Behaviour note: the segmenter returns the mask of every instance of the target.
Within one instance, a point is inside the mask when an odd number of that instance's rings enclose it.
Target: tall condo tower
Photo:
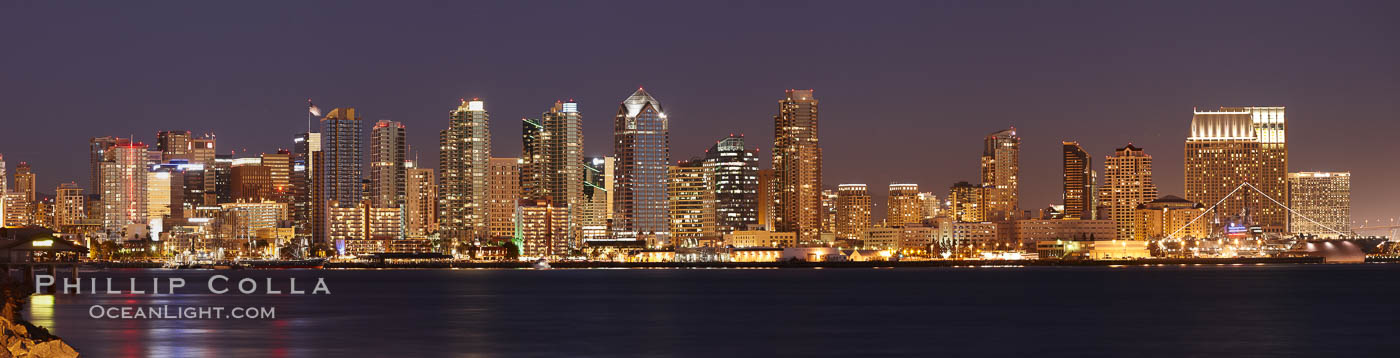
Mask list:
[[[1011,127],[988,135],[984,141],[984,149],[981,159],[982,184],[985,189],[983,194],[985,221],[1005,221],[1018,219],[1019,149],[1020,141],[1015,128]]]
[[[777,232],[797,232],[799,245],[819,245],[821,224],[822,154],[818,141],[818,100],[813,97],[813,90],[787,90],[785,98],[779,101],[779,113],[775,116],[773,157],[774,181],[773,205],[774,227]]]
[[[489,129],[489,114],[484,107],[484,101],[475,98],[470,101],[463,100],[458,108],[450,112],[449,126],[440,135],[439,227],[444,236],[455,240],[484,238],[489,234],[487,209],[488,189],[488,172],[491,156],[491,143]]]
[[[1062,144],[1063,168],[1063,190],[1062,194],[1063,218],[1073,220],[1086,220],[1093,219],[1094,202],[1090,199],[1093,195],[1093,184],[1091,156],[1077,142],[1065,140]]]
[[[1104,169],[1104,182],[1099,193],[1100,206],[1107,208],[1108,219],[1115,221],[1118,238],[1135,238],[1135,211],[1139,205],[1157,200],[1158,190],[1152,179],[1152,157],[1139,148],[1130,144],[1116,150],[1114,155],[1105,158]]]
[[[405,165],[406,159],[405,126],[400,122],[380,120],[371,129],[370,173],[372,205],[379,208],[393,208],[400,207],[406,201],[406,180],[407,170]]]
[[[579,217],[584,197],[584,176],[583,133],[581,127],[581,114],[575,101],[571,100],[567,102],[558,101],[537,120],[523,119],[521,185],[524,199],[547,199],[554,208],[564,210],[568,221],[560,224],[567,226],[564,231],[568,237],[562,239],[569,245],[577,247],[582,243],[576,242],[579,226]]]

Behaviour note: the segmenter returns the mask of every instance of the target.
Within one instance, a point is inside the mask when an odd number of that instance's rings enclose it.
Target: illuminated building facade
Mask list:
[[[1018,210],[1019,176],[1019,149],[1020,141],[1015,128],[1010,128],[990,134],[985,138],[983,152],[981,159],[981,169],[982,183],[985,188],[983,195],[983,204],[984,220],[993,221],[1003,221],[1015,219],[1019,215]]]
[[[402,122],[380,120],[371,128],[370,145],[370,173],[372,205],[383,208],[394,208],[399,207],[406,201],[406,180],[407,170],[405,166],[406,158],[406,129]]]
[[[268,168],[269,176],[269,195],[274,200],[285,203],[290,203],[293,197],[293,190],[291,185],[292,155],[290,151],[284,150],[280,150],[275,153],[264,153],[260,155],[260,161],[262,166]]]
[[[922,207],[922,219],[926,222],[930,222],[942,214],[941,211],[942,206],[936,195],[931,192],[921,192],[919,195],[919,200]]]
[[[758,216],[758,165],[757,150],[746,150],[743,135],[731,135],[718,141],[706,151],[705,164],[713,173],[715,201],[716,230],[720,236],[736,230],[745,230],[751,225],[757,224]]]
[[[1206,211],[1207,207],[1200,203],[1187,200],[1176,196],[1169,195],[1141,204],[1135,208],[1133,222],[1134,228],[1131,232],[1133,236],[1120,238],[1138,240],[1181,239],[1204,239],[1210,237],[1211,231],[1209,217],[1201,217]]]
[[[1211,205],[1223,199],[1243,183],[1251,184],[1273,200],[1264,197],[1247,188],[1221,203],[1215,210],[1214,216],[1227,218],[1247,214],[1251,222],[1269,233],[1283,233],[1286,229],[1287,217],[1285,209],[1272,202],[1289,203],[1287,188],[1288,159],[1286,140],[1285,107],[1223,107],[1217,111],[1194,111],[1190,135],[1185,144],[1185,199]]]
[[[14,183],[14,192],[22,193],[25,202],[31,204],[37,203],[36,178],[31,167],[27,162],[21,161],[15,166]]]
[[[775,116],[773,156],[772,163],[774,169],[773,226],[776,231],[798,233],[799,244],[820,244],[821,217],[822,153],[818,140],[818,112],[819,102],[813,95],[813,90],[788,90],[784,99],[779,101],[779,113]]]
[[[616,165],[614,176],[614,215],[611,227],[615,238],[641,240],[653,247],[669,246],[670,240],[666,181],[669,158],[669,120],[660,103],[644,90],[640,88],[621,103],[614,123],[614,149]]]
[[[314,190],[317,186],[317,173],[314,164],[321,151],[321,140],[320,133],[307,132],[300,134],[293,138],[293,149],[291,179],[294,199],[292,205],[293,217],[297,235],[306,238],[310,237],[314,228],[318,231],[324,229],[312,223],[321,222],[315,218],[321,218],[323,208],[318,203],[319,196],[315,195]]]
[[[1104,181],[1099,194],[1100,206],[1107,208],[1108,218],[1115,222],[1118,230],[1117,237],[1126,238],[1137,237],[1134,233],[1134,213],[1139,204],[1152,201],[1158,196],[1158,190],[1152,180],[1152,157],[1139,148],[1130,144],[1116,150],[1114,155],[1105,158],[1104,171]]]
[[[439,202],[438,211],[439,227],[444,237],[455,240],[482,238],[490,234],[488,216],[488,184],[491,154],[491,141],[489,129],[489,113],[485,110],[484,101],[474,99],[470,101],[463,100],[458,108],[450,112],[449,127],[440,132]]]
[[[433,169],[416,167],[416,163],[409,162],[414,165],[406,169],[405,184],[406,192],[404,209],[407,235],[418,237],[428,236],[437,232],[437,192],[438,188]]]
[[[362,172],[362,146],[363,120],[359,117],[354,108],[337,108],[330,111],[321,121],[322,147],[321,166],[316,169],[320,178],[320,200],[315,203],[328,209],[324,222],[320,223],[329,234],[331,225],[339,225],[329,211],[331,207],[340,208],[354,208],[363,199]],[[251,173],[254,169],[244,169]]]
[[[713,167],[705,166],[701,160],[688,160],[669,167],[667,185],[668,208],[670,220],[670,232],[676,247],[692,247],[707,246],[721,238],[716,234],[715,201],[716,190],[710,185],[713,181]]]
[[[837,210],[835,232],[835,239],[857,239],[865,229],[871,227],[871,199],[866,184],[842,184],[838,186],[836,205]]]
[[[570,249],[568,235],[568,225],[567,208],[556,206],[550,203],[548,199],[521,199],[516,206],[516,225],[520,230],[520,241],[521,256],[528,257],[554,257],[568,255]]]
[[[487,208],[489,223],[489,236],[493,238],[510,237],[514,235],[516,206],[521,197],[520,185],[521,159],[517,158],[490,158],[489,163],[487,183],[489,187]]]
[[[776,190],[776,184],[775,177],[776,173],[774,169],[760,169],[758,172],[758,177],[757,196],[758,202],[756,206],[757,218],[757,226],[770,231],[774,229],[774,213],[775,207],[774,203]]]
[[[1062,145],[1063,171],[1063,218],[1071,220],[1094,219],[1094,214],[1096,202],[1092,200],[1094,195],[1094,179],[1092,173],[1092,163],[1090,155],[1082,148],[1078,142],[1064,141]]]
[[[103,230],[107,233],[109,238],[128,237],[142,231],[147,223],[147,174],[146,163],[148,150],[146,144],[125,142],[105,149],[106,160],[101,163],[101,173],[103,213]]]
[[[611,198],[607,189],[612,176],[607,175],[610,170],[610,158],[604,157],[591,157],[584,160],[584,178],[583,193],[584,197],[577,220],[581,233],[580,239],[584,241],[606,239],[608,234],[607,220]]]
[[[265,200],[275,200],[276,196],[272,178],[272,171],[270,167],[262,165],[260,158],[238,158],[231,168],[230,181],[231,198],[233,202],[261,202]]]
[[[327,234],[330,240],[342,254],[361,254],[387,251],[388,242],[404,239],[404,226],[401,208],[377,208],[366,201],[352,207],[328,207],[328,225]]]
[[[986,221],[984,213],[983,197],[985,192],[984,187],[966,182],[958,182],[951,186],[949,192],[950,209],[951,213],[950,217],[959,222],[981,222]]]
[[[520,198],[530,199],[541,198],[549,199],[551,203],[565,204],[570,211],[568,224],[574,226],[568,230],[572,241],[580,213],[584,206],[584,176],[583,133],[581,125],[581,115],[576,102],[570,100],[566,102],[556,101],[538,120],[522,119],[522,144]]]
[[[1343,235],[1351,235],[1350,224],[1351,220],[1350,207],[1351,172],[1296,172],[1288,174],[1290,206],[1297,214],[1291,214],[1288,233],[1310,235],[1328,238],[1333,238]]]
[[[83,189],[75,183],[61,183],[56,189],[56,194],[54,202],[54,218],[55,228],[61,231],[64,226],[79,224],[85,217],[84,207],[85,197]]]
[[[893,227],[901,227],[921,224],[924,209],[919,197],[918,184],[889,184],[887,203],[886,226]]]

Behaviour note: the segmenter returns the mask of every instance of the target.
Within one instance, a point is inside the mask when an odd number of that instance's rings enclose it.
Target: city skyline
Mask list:
[[[323,67],[319,61],[277,70],[278,76],[238,76],[269,69],[261,62],[228,64],[197,53],[173,55],[194,65],[222,67],[199,80],[187,79],[196,68],[176,66],[173,77],[120,54],[99,65],[75,56],[43,64],[23,55],[0,60],[8,68],[22,67],[0,98],[35,135],[5,137],[0,149],[10,163],[29,162],[38,178],[38,191],[49,195],[60,182],[86,182],[87,171],[81,163],[87,154],[73,149],[92,137],[117,136],[154,144],[157,131],[184,129],[197,134],[218,133],[220,154],[235,150],[247,157],[291,147],[288,139],[305,130],[301,101],[313,97],[322,108],[357,107],[367,123],[392,119],[408,126],[408,140],[428,168],[438,168],[434,131],[442,129],[441,110],[459,98],[480,97],[493,103],[493,138],[513,138],[515,117],[538,115],[541,104],[573,97],[586,114],[584,156],[611,155],[608,114],[619,93],[641,85],[665,100],[669,114],[675,115],[671,161],[700,155],[715,139],[732,132],[744,134],[761,152],[770,150],[773,93],[787,89],[816,89],[823,100],[823,187],[830,190],[843,183],[866,183],[877,189],[894,182],[917,183],[940,193],[952,182],[977,181],[979,137],[1012,124],[1021,132],[1021,178],[1061,177],[1059,141],[1079,141],[1093,158],[1131,143],[1153,155],[1160,195],[1183,195],[1181,140],[1188,135],[1190,111],[1232,106],[1284,106],[1290,109],[1289,171],[1347,171],[1354,174],[1353,220],[1358,221],[1396,217],[1398,189],[1384,185],[1400,170],[1392,161],[1368,161],[1349,152],[1396,152],[1400,146],[1381,135],[1396,128],[1394,95],[1396,49],[1361,45],[1383,40],[1396,26],[1346,9],[1317,9],[1283,4],[1262,14],[1224,15],[1151,8],[1160,15],[1138,18],[1141,28],[1091,15],[1127,11],[1142,4],[1080,12],[1051,5],[1037,11],[1011,10],[1013,18],[1028,20],[1002,32],[976,33],[986,25],[930,36],[942,56],[919,62],[888,58],[881,73],[849,66],[855,58],[840,54],[815,56],[800,64],[775,62],[784,57],[758,49],[757,39],[715,45],[693,35],[663,30],[641,36],[685,54],[721,49],[745,53],[733,59],[699,63],[666,54],[672,65],[647,64],[625,71],[595,50],[627,29],[604,26],[579,35],[578,42],[564,44],[596,55],[589,60],[536,62],[517,65],[486,59],[476,64],[503,69],[484,78],[463,80],[455,74],[481,72],[439,62],[425,50],[442,48],[431,44],[405,45],[406,58],[432,62],[400,79],[388,79],[367,70],[367,59]],[[984,19],[974,12],[965,20],[942,16],[934,9],[910,9],[909,14],[884,15],[892,25],[838,24],[812,33],[834,49],[861,50],[865,57],[916,57],[923,52],[896,46],[910,34],[865,44],[854,41],[894,33],[900,27],[939,29]],[[1086,18],[1145,37],[1150,46],[1115,47],[1113,62],[1068,54],[1077,51],[1103,55],[1094,39],[1122,46],[1125,38],[1068,25],[1038,35],[1024,32],[1051,17],[1069,21]],[[313,55],[283,49],[295,41],[274,39],[268,32],[249,36],[267,45],[231,44],[254,59],[291,61]],[[981,55],[952,54],[977,47],[975,39],[1005,41],[1008,48],[1055,50],[1004,66],[980,65],[976,61],[1009,53],[998,46]],[[1021,180],[1019,202],[1022,210],[1060,203],[1059,180]],[[59,43],[94,44],[76,30],[21,39],[20,47],[62,54]],[[1267,37],[1246,28],[1276,23],[1280,18],[1327,28],[1332,36],[1312,35],[1299,29],[1271,26]],[[313,32],[333,43],[366,39],[370,45],[389,45],[365,30],[343,34]],[[1297,52],[1350,53],[1354,66],[1327,66]],[[754,33],[761,39],[788,36],[781,26],[745,23],[732,33]],[[831,20],[829,9],[816,5],[791,9],[751,8],[755,15],[789,10]],[[497,140],[491,151],[498,157],[518,156],[518,142]],[[194,26],[195,34],[237,28],[237,24],[216,22]],[[1199,53],[1227,49],[1241,53],[1229,61],[1197,57]],[[872,190],[875,218],[884,216],[885,190]],[[883,153],[926,156],[918,165],[904,165]],[[558,24],[519,36],[524,40],[547,39]],[[157,24],[181,24],[159,8],[148,16]],[[85,120],[80,112],[94,105],[104,108],[103,120]],[[750,63],[774,66],[771,73],[759,75],[738,66]],[[9,26],[46,29],[55,27],[15,18]],[[132,45],[145,48],[181,35],[164,35]],[[1244,13],[1238,4],[1214,4],[1223,13]],[[1169,25],[1176,16],[1195,18],[1196,26]],[[495,40],[484,44],[499,49],[518,48]],[[1168,29],[1172,36],[1155,37],[1149,29]],[[771,160],[761,153],[759,168],[769,168]],[[695,71],[665,70],[682,63]],[[932,16],[926,23],[911,20],[919,14]],[[689,9],[704,14],[720,10],[702,7]],[[314,12],[298,4],[290,13]],[[819,40],[797,37],[795,41],[809,45]],[[115,65],[133,66],[134,71],[115,71]],[[856,8],[856,15],[879,17]],[[132,88],[116,92],[118,83]]]

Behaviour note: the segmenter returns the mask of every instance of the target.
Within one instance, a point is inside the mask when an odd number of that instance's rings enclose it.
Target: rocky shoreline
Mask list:
[[[26,286],[7,276],[0,283],[0,292],[4,297],[3,309],[0,309],[0,347],[0,358],[23,357],[32,357],[39,358],[56,357],[67,358],[80,356],[76,350],[58,337],[51,334],[46,328],[37,326],[25,321],[21,317],[21,310],[30,294]]]

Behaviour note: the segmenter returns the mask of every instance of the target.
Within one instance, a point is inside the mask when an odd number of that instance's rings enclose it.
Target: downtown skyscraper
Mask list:
[[[1085,220],[1094,219],[1095,206],[1094,181],[1091,156],[1082,148],[1078,142],[1070,141],[1063,141],[1062,146],[1063,192],[1062,190],[1063,218],[1073,220]]]
[[[981,168],[982,184],[985,190],[983,194],[983,203],[984,221],[1007,221],[1019,218],[1018,202],[1019,184],[1019,149],[1020,141],[1015,128],[1011,127],[991,134],[985,138],[981,160]]]
[[[1115,221],[1118,238],[1135,238],[1135,211],[1139,205],[1157,200],[1158,190],[1152,179],[1152,157],[1139,148],[1130,144],[1116,150],[1113,156],[1106,156],[1104,166],[1104,182],[1100,189],[1099,206],[1107,208],[1108,218],[1102,218]]]
[[[316,163],[321,154],[321,133],[307,132],[300,134],[293,138],[291,182],[292,188],[293,203],[291,208],[293,221],[296,229],[297,236],[304,239],[312,236],[314,231],[319,231],[314,223],[319,222],[319,213],[324,209],[317,205],[319,196],[314,192],[319,186],[319,173],[315,171]]]
[[[922,223],[924,208],[919,196],[919,189],[917,184],[890,184],[888,189],[886,218],[885,223],[887,227],[903,227]]]
[[[136,234],[147,225],[147,177],[148,177],[146,164],[148,153],[148,147],[142,143],[123,142],[104,149],[105,160],[100,163],[100,173],[102,186],[103,229],[110,238],[128,238]]]
[[[866,184],[840,184],[837,190],[836,209],[837,213],[834,231],[836,239],[858,239],[866,229],[871,228],[871,199]]]
[[[1280,233],[1287,231],[1287,210],[1275,203],[1288,203],[1287,181],[1288,165],[1285,112],[1285,107],[1223,107],[1216,111],[1194,111],[1190,134],[1185,143],[1185,199],[1209,206],[1220,202],[1214,213],[1218,222],[1230,221],[1242,225],[1259,225],[1265,232]],[[1243,183],[1250,183],[1268,198],[1246,187],[1223,202],[1228,195]]]
[[[746,149],[743,135],[731,135],[718,141],[705,152],[705,166],[712,168],[715,194],[716,230],[720,236],[739,230],[747,230],[748,226],[757,224],[758,216],[758,165],[757,150]]]
[[[405,166],[407,147],[405,126],[399,122],[382,120],[377,122],[371,129],[370,162],[370,171],[372,206],[380,208],[393,208],[402,206],[406,198],[406,179],[407,171]]]
[[[1296,172],[1288,174],[1290,199],[1289,206],[1296,212],[1291,214],[1288,233],[1314,235],[1327,238],[1335,238],[1345,235],[1351,235],[1351,176],[1351,172]]]
[[[315,204],[323,208],[322,213],[328,213],[330,208],[354,208],[363,199],[361,138],[363,129],[362,119],[358,116],[354,108],[337,108],[330,111],[321,121],[322,131],[321,156],[317,159],[320,164],[317,168],[320,183],[317,194],[320,198]],[[327,227],[331,225],[328,215],[324,215],[318,226]],[[320,235],[314,239],[325,242],[330,235]],[[319,233],[324,234],[328,229],[323,229]]]
[[[584,165],[582,119],[576,102],[570,100],[566,102],[556,101],[538,120],[522,119],[522,154],[520,186],[523,199],[547,199],[554,208],[564,210],[568,220],[559,224],[566,225],[569,244],[576,247],[582,243],[575,241],[578,233],[578,222],[584,198]]]
[[[813,95],[813,90],[787,90],[785,98],[779,101],[779,112],[774,118],[774,141],[772,165],[775,172],[774,176],[773,211],[775,232],[797,232],[799,245],[820,245],[822,172],[822,153],[818,140],[818,101]]]
[[[660,103],[643,89],[639,89],[621,102],[614,123],[614,148],[616,168],[614,174],[614,219],[611,229],[615,238],[641,240],[654,247],[668,246],[670,242],[666,178],[670,155],[669,144],[669,120]]]
[[[463,100],[459,106],[450,112],[448,128],[440,131],[440,165],[438,218],[440,229],[445,239],[461,240],[484,238],[488,235],[488,180],[491,155],[491,141],[489,125],[489,115],[482,100],[474,99],[470,101]]]

